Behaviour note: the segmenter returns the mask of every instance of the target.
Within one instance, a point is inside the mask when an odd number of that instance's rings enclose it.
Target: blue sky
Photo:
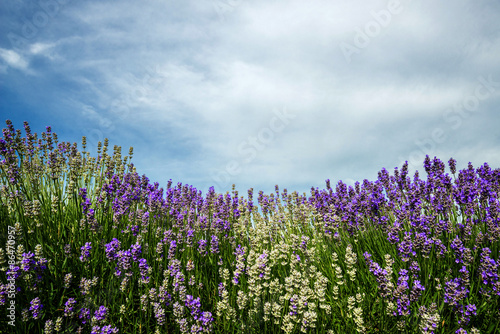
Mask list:
[[[446,160],[453,156],[461,169],[470,161],[477,167],[486,161],[494,168],[500,167],[500,61],[500,3],[496,1],[364,1],[288,0],[76,1],[64,0],[12,1],[0,4],[0,118],[12,120],[18,129],[26,119],[39,134],[49,124],[61,140],[80,143],[85,135],[92,150],[106,137],[127,152],[130,145],[134,147],[134,161],[139,173],[164,186],[168,180],[190,184],[205,192],[211,186],[221,193],[230,190],[233,182],[242,195],[249,188],[271,192],[276,184],[291,191],[308,192],[311,187],[324,188],[326,178],[334,184],[341,180],[349,184],[365,179],[374,180],[382,167],[391,170],[408,160],[412,171],[421,168],[426,154]]]

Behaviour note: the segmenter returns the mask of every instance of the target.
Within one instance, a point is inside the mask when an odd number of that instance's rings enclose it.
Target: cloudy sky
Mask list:
[[[63,141],[80,142],[85,135],[92,150],[106,137],[127,152],[130,145],[134,147],[134,161],[139,172],[164,186],[168,179],[193,185],[204,192],[211,186],[221,193],[230,190],[233,182],[242,194],[249,188],[271,192],[276,184],[291,191],[308,192],[311,187],[324,188],[326,178],[334,184],[341,180],[349,184],[365,179],[374,180],[382,167],[392,170],[407,160],[413,170],[420,169],[426,153],[444,160],[454,157],[461,168],[471,162],[477,167],[486,161],[493,167],[500,167],[500,1],[423,1],[229,0],[121,1],[13,0],[0,4],[0,118],[12,120],[18,129],[26,119],[35,132],[42,132],[49,124]]]

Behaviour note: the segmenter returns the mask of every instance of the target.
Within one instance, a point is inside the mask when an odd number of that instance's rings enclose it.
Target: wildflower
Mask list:
[[[188,247],[192,247],[192,243],[194,236],[194,231],[193,229],[189,229],[186,234],[186,244]]]
[[[156,260],[159,261],[161,261],[162,256],[163,258],[164,244],[162,242],[158,242],[156,248],[156,252],[157,256],[158,256]]]
[[[84,246],[81,247],[81,255],[79,258],[81,262],[86,262],[89,260],[90,254],[90,250],[92,249],[91,242],[86,242]]]
[[[42,305],[39,297],[37,297],[31,301],[30,304],[31,305],[29,309],[32,313],[33,319],[39,319],[40,317],[40,312],[43,307],[43,305]]]
[[[356,269],[357,257],[356,253],[352,252],[352,246],[353,245],[349,244],[346,249],[346,253],[345,257],[347,266],[347,272],[350,277],[350,280],[354,282],[356,277]]]
[[[119,277],[121,276],[122,272],[122,270],[126,272],[125,274],[128,276],[132,275],[129,271],[131,268],[131,260],[132,254],[130,250],[125,250],[127,251],[119,250],[116,255],[117,261],[117,267],[115,267],[115,275]]]
[[[119,332],[118,328],[114,327],[111,326],[111,325],[107,325],[102,327],[98,326],[92,326],[91,334],[115,334]]]
[[[62,323],[63,319],[62,317],[58,317],[56,320],[54,327],[54,330],[57,332],[61,331],[62,327]]]
[[[114,260],[116,256],[116,252],[120,249],[121,245],[121,243],[118,239],[114,238],[113,238],[111,242],[107,244],[105,244],[105,250],[106,256],[108,259],[109,260]]]
[[[193,296],[189,295],[186,296],[185,306],[189,308],[191,312],[191,314],[195,320],[198,320],[201,314],[200,308],[201,306],[200,299],[199,297],[195,299],[194,298]]]
[[[179,302],[175,302],[173,306],[173,312],[175,317],[178,318],[182,318],[182,317],[184,313],[184,307]]]
[[[213,253],[218,254],[219,252],[219,240],[217,236],[216,235],[212,235],[211,240],[210,247],[210,251],[213,255]]]
[[[140,300],[140,305],[143,307],[141,307],[143,311],[146,311],[147,307],[147,304],[148,300],[147,302],[148,296],[146,294],[142,294],[144,295],[141,295]]]
[[[499,266],[497,262],[488,255],[492,252],[489,248],[482,248],[481,261],[479,266],[480,274],[484,288],[481,286],[480,292],[487,295],[489,294],[488,290],[484,289],[491,285],[496,294],[500,294],[499,288],[500,286],[496,283],[499,281],[498,272],[498,268]]]
[[[71,255],[71,246],[70,244],[66,244],[64,247],[64,252],[67,256]]]
[[[133,261],[135,262],[138,260],[138,256],[142,253],[141,245],[137,243],[130,246],[130,253],[132,256]]]
[[[98,279],[99,278],[95,277],[92,279],[82,278],[79,286],[81,291],[81,295],[85,295],[89,294],[91,288],[97,285],[98,281]]]
[[[151,288],[149,291],[149,299],[152,301],[156,301],[157,299],[157,290],[155,288]]]
[[[405,232],[405,235],[402,242],[399,244],[398,249],[399,252],[403,261],[405,262],[409,261],[410,257],[411,256],[415,256],[416,252],[413,250],[413,246],[412,242],[411,235],[409,232]]]
[[[44,331],[44,333],[48,334],[52,334],[53,332],[54,322],[50,319],[45,322]]]
[[[35,256],[36,260],[38,260],[42,259],[43,255],[43,249],[41,245],[39,244],[38,243],[35,247]]]
[[[72,277],[72,273],[69,273],[65,275],[64,279],[64,283],[63,287],[66,289],[68,289],[70,286],[71,281]]]
[[[469,304],[461,307],[459,307],[459,314],[460,312],[461,316],[459,319],[459,324],[468,324],[472,315],[476,316],[477,314],[477,309],[475,305],[473,304]]]
[[[177,247],[177,242],[174,240],[173,239],[170,243],[170,245],[168,255],[168,259],[173,259],[175,256],[176,251]]]
[[[444,302],[454,306],[458,305],[459,301],[460,301],[466,298],[469,291],[467,287],[463,286],[460,278],[455,278],[445,283],[445,287]]]
[[[88,322],[86,321],[90,319],[90,310],[87,308],[82,308],[79,313],[79,319],[81,319],[82,324],[86,324]]]
[[[238,290],[238,294],[237,303],[238,307],[240,310],[244,310],[247,305],[248,301],[248,295],[241,290]]]
[[[188,260],[188,262],[186,266],[186,270],[189,271],[193,270],[195,267],[193,262],[190,258],[190,260]]]
[[[33,260],[34,254],[31,252],[27,252],[29,253],[24,253],[22,254],[21,269],[26,272],[30,271],[31,267],[31,265],[34,265],[35,263],[34,258]]]
[[[139,261],[139,266],[141,277],[141,283],[145,284],[149,283],[149,276],[145,276],[148,274],[149,267],[147,264],[147,263],[146,259],[142,258]]]
[[[392,295],[392,291],[394,287],[390,280],[392,273],[392,265],[393,261],[387,253],[385,257],[387,266],[387,269],[382,269],[379,264],[371,260],[371,254],[365,252],[364,255],[365,259],[370,271],[375,277],[377,281],[378,285],[379,293],[382,298],[388,297]]]
[[[74,316],[74,307],[76,303],[76,300],[73,298],[69,298],[65,304],[64,315],[66,317],[70,317],[70,318]]]
[[[450,248],[454,250],[455,252],[456,257],[455,262],[458,263],[463,263],[463,256],[465,248],[462,243],[462,242],[458,236],[456,236],[453,240],[450,245]]]
[[[161,326],[162,325],[165,323],[165,310],[162,308],[160,303],[155,302],[154,304],[153,302],[153,310],[155,315],[156,321],[157,319],[157,324]]]
[[[415,279],[419,278],[418,277],[418,272],[420,272],[420,267],[417,261],[412,261],[410,265],[409,270],[412,274],[412,277]]]
[[[438,312],[436,303],[432,303],[429,308],[422,306],[419,309],[419,315],[421,320],[419,324],[419,327],[422,333],[433,333],[439,327],[440,317]]]
[[[22,321],[25,322],[27,322],[29,319],[29,309],[27,308],[23,308],[25,309],[22,309],[21,313],[22,317]]]
[[[108,311],[106,307],[104,306],[100,306],[98,310],[96,310],[94,314],[94,318],[98,321],[104,321],[107,315],[107,311]]]
[[[421,285],[420,281],[418,280],[414,280],[413,282],[413,286],[412,290],[410,294],[410,301],[413,302],[417,301],[420,296],[421,296],[423,290],[424,292],[425,288],[425,287]]]
[[[126,289],[129,281],[129,277],[125,276],[122,281],[120,285],[120,291],[124,293],[126,292]]]

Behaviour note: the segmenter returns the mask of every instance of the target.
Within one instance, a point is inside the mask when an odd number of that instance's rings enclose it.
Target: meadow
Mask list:
[[[189,185],[168,183],[165,188],[138,173],[132,162],[133,150],[123,157],[120,145],[110,150],[108,139],[99,144],[97,152],[87,152],[85,136],[80,145],[60,141],[49,126],[41,135],[33,133],[26,121],[22,132],[7,121],[0,144],[0,333],[403,333],[496,333],[500,331],[499,239],[500,235],[500,169],[492,169],[487,164],[456,171],[456,160],[443,161],[427,156],[423,164],[426,175],[408,175],[408,164],[389,172],[383,168],[375,181],[364,180],[350,187],[340,180],[332,186],[327,179],[325,189],[311,188],[310,194],[290,192],[277,186],[274,193],[266,194],[249,189],[242,197],[233,185],[233,192],[216,193],[212,187],[206,194]]]

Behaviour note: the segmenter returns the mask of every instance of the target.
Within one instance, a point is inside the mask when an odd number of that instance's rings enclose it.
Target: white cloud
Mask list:
[[[444,112],[473,92],[479,76],[493,75],[495,81],[500,81],[497,55],[500,48],[498,15],[485,5],[470,1],[446,2],[431,6],[425,3],[401,1],[402,10],[392,16],[348,62],[339,46],[341,42],[355,45],[356,34],[377,22],[377,16],[389,9],[387,1],[292,1],[242,1],[236,3],[220,18],[211,1],[156,2],[152,1],[122,3],[89,1],[66,6],[64,12],[46,28],[25,56],[2,49],[0,56],[10,66],[27,70],[31,56],[42,55],[52,60],[44,69],[35,70],[74,86],[47,93],[71,102],[82,117],[101,126],[103,133],[112,129],[107,122],[115,126],[114,134],[134,132],[144,138],[144,147],[136,147],[136,158],[144,149],[144,165],[156,176],[171,172],[181,179],[202,180],[203,186],[213,183],[209,171],[223,170],[229,161],[240,158],[238,146],[267,127],[275,109],[287,108],[298,116],[229,182],[248,184],[253,182],[321,185],[325,178],[361,178],[376,174],[378,167],[390,168],[419,149],[415,142],[427,138],[434,128],[441,126],[450,138],[434,150],[449,155],[460,133],[449,129],[450,125],[443,120]],[[489,155],[494,144],[483,143],[463,152]],[[493,93],[490,99],[481,102],[481,108],[491,108],[497,95]],[[482,134],[464,122],[462,129],[473,133],[476,139]],[[150,157],[156,150],[162,152],[160,156]],[[487,121],[477,118],[480,125]]]
[[[17,69],[25,71],[28,69],[29,64],[27,60],[15,51],[6,49],[0,48],[0,58],[10,66]]]

